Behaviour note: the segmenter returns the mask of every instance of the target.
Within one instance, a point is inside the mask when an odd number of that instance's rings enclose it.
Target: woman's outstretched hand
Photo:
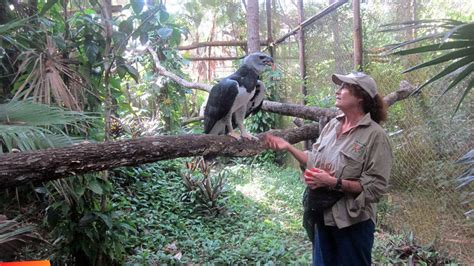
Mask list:
[[[270,149],[278,151],[283,150],[288,150],[288,149],[291,144],[290,144],[285,140],[284,139],[273,135],[268,133],[269,134],[265,134],[263,139],[266,146]]]

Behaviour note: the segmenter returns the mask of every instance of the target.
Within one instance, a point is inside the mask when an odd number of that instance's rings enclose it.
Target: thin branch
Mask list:
[[[232,40],[230,41],[217,41],[199,42],[197,43],[195,42],[189,45],[179,46],[178,45],[178,50],[190,50],[199,48],[204,47],[211,47],[232,46],[245,46],[247,45],[247,41]],[[261,40],[260,45],[263,46],[268,46],[267,42]]]
[[[201,90],[204,91],[209,92],[212,87],[213,86],[211,86],[207,84],[190,82],[167,70],[162,66],[161,66],[159,62],[160,62],[158,57],[156,53],[152,48],[148,46],[147,49],[150,54],[151,55],[154,62],[154,67],[156,71],[160,74],[169,78],[184,87]]]

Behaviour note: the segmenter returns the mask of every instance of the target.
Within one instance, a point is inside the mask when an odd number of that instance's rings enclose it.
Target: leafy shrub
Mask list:
[[[226,172],[223,171],[216,174],[211,174],[211,169],[214,164],[208,164],[202,158],[197,160],[186,163],[186,168],[180,173],[187,191],[180,200],[193,204],[193,210],[203,214],[214,215],[219,215],[225,211],[225,204],[227,188],[226,187]]]
[[[101,178],[99,174],[89,174],[82,176],[78,176],[52,181],[47,184],[46,188],[50,203],[46,209],[45,222],[50,229],[54,240],[53,245],[56,250],[52,260],[59,263],[73,263],[77,265],[89,265],[122,263],[125,257],[125,243],[129,234],[136,231],[122,218],[121,213],[114,211],[110,203],[104,200],[105,196],[110,194],[112,190],[111,183]]]
[[[383,231],[377,231],[372,253],[373,261],[382,264],[393,264],[424,265],[443,265],[455,262],[451,259],[440,253],[434,248],[434,245],[420,246],[416,242],[413,232],[409,232],[401,234],[397,234],[393,235]]]

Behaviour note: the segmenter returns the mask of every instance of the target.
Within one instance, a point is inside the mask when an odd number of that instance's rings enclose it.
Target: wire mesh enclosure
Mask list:
[[[399,233],[413,233],[420,245],[434,245],[437,249],[462,263],[474,263],[472,252],[474,248],[474,227],[471,219],[464,214],[473,208],[471,191],[458,188],[457,178],[465,169],[454,162],[473,147],[472,128],[472,97],[468,95],[458,112],[454,113],[455,107],[460,96],[459,89],[442,95],[443,90],[448,86],[450,77],[425,87],[422,92],[392,106],[389,111],[389,120],[383,125],[390,137],[395,160],[390,183],[390,193],[380,206],[379,213],[379,224],[388,230]],[[353,33],[353,22],[352,3],[350,1],[304,28],[304,47],[306,67],[306,78],[301,78],[297,34],[289,37],[275,47],[275,60],[283,73],[280,85],[286,99],[301,102],[305,99],[307,104],[322,107],[333,107],[335,86],[331,81],[331,73],[347,73],[354,70]],[[377,82],[380,95],[386,95],[397,90],[402,79],[417,87],[441,70],[434,68],[422,69],[402,75],[403,70],[432,58],[432,55],[398,57],[389,55],[385,46],[429,33],[434,29],[411,30],[396,32],[382,32],[380,26],[386,23],[399,23],[415,18],[416,10],[415,1],[373,1],[371,6],[362,3],[363,51],[363,70],[372,75]],[[313,1],[305,1],[305,10],[312,10],[316,13],[324,9]],[[306,84],[307,97],[301,93],[301,84]],[[385,14],[377,17],[371,8],[378,8],[378,15],[381,11]],[[422,3],[428,7],[431,3]]]

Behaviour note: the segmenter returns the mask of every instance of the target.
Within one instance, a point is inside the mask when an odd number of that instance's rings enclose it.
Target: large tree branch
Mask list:
[[[309,120],[318,121],[322,117],[326,117],[331,118],[336,116],[339,111],[335,108],[322,108],[314,106],[308,106],[297,104],[275,102],[273,101],[264,101],[262,106],[262,110],[283,115],[301,118]],[[416,88],[405,80],[401,80],[399,89],[391,93],[384,97],[384,101],[390,106],[401,100],[408,98]],[[201,116],[187,119],[188,120],[183,121],[183,125],[205,119]]]
[[[318,121],[320,117],[335,117],[337,114],[337,108],[323,108],[312,106],[306,106],[297,104],[281,103],[280,102],[264,101],[262,106],[262,110],[288,116],[292,116],[315,121]],[[401,80],[399,89],[391,93],[384,97],[384,100],[388,106],[390,106],[397,102],[407,98],[413,93],[416,88],[405,80]]]
[[[247,46],[247,41],[244,41],[234,40],[232,41],[216,41],[202,42],[196,43],[196,42],[189,45],[183,46],[178,46],[178,50],[190,50],[199,48],[204,47],[209,47],[230,46]],[[263,46],[269,45],[264,41],[260,41],[260,45]]]
[[[99,171],[119,167],[136,165],[175,158],[207,155],[214,156],[254,156],[266,149],[260,141],[238,140],[228,136],[204,135],[181,135],[179,136],[171,136],[149,137],[138,139],[99,143],[83,143],[69,147],[33,151],[29,152],[11,153],[0,156],[0,188],[13,187],[21,185],[31,181],[42,182],[93,171]],[[316,138],[319,133],[318,124],[310,124],[299,128],[281,131],[272,131],[272,134],[280,136],[292,143],[296,143],[306,139]],[[263,134],[257,136],[262,139]]]

